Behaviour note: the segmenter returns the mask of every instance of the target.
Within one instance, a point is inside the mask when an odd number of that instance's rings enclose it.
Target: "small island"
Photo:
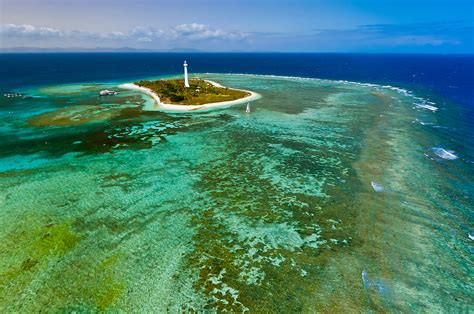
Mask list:
[[[159,80],[151,81],[144,80],[133,83],[140,87],[146,88],[152,91],[160,97],[161,102],[170,104],[194,106],[207,104],[211,103],[231,101],[236,100],[250,96],[250,92],[223,87],[201,79],[195,78],[189,80],[189,87],[185,87],[184,80],[180,79]]]
[[[146,106],[143,110],[154,111],[185,111],[206,109],[220,107],[226,107],[251,101],[260,98],[260,95],[252,91],[229,88],[212,81],[195,78],[189,79],[187,69],[188,64],[184,60],[184,79],[150,80],[143,80],[132,83],[123,84],[118,87],[125,89],[139,91],[151,96],[155,101],[154,106]]]

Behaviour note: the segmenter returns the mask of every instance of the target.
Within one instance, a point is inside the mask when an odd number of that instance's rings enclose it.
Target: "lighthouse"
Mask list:
[[[185,60],[183,65],[184,67],[184,83],[186,88],[189,88],[190,87],[188,79],[188,75],[187,68],[188,65],[186,61]]]

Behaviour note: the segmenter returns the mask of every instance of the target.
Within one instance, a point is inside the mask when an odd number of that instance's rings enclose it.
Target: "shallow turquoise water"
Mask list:
[[[472,311],[472,249],[468,235],[470,231],[469,212],[472,208],[472,162],[463,157],[456,144],[449,143],[434,126],[441,126],[449,108],[440,107],[435,112],[418,104],[431,105],[406,90],[349,82],[268,76],[205,74],[199,76],[230,86],[259,92],[263,98],[252,103],[252,113],[246,114],[243,106],[203,113],[168,114],[140,111],[148,98],[133,92],[123,92],[114,97],[97,98],[97,91],[114,85],[90,84],[42,87],[23,91],[39,98],[4,100],[1,107],[0,202],[0,307],[5,311],[83,311],[106,310],[164,311],[216,309],[290,312],[301,311]]]

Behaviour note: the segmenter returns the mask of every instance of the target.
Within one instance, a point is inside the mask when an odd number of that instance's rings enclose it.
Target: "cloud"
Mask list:
[[[429,45],[433,46],[448,45],[456,45],[461,44],[460,35],[473,32],[472,26],[460,21],[452,22],[422,23],[400,24],[385,24],[363,25],[359,26],[355,31],[363,34],[374,42],[395,46],[411,45],[420,46]]]
[[[287,47],[298,47],[293,51],[298,51],[369,52],[442,52],[446,51],[453,52],[474,52],[473,42],[474,26],[468,21],[453,21],[449,22],[428,23],[384,24],[360,25],[352,28],[330,29],[314,29],[297,33],[252,33],[249,37],[252,42],[258,42],[269,49],[282,51]]]
[[[165,32],[162,30],[154,28],[141,26],[140,26],[133,28],[128,34],[130,38],[138,38],[138,39],[142,38],[146,38],[150,40],[151,41],[154,39],[162,38],[164,36]]]
[[[129,35],[119,32],[107,32],[103,33],[97,32],[91,32],[76,30],[69,31],[67,30],[61,30],[53,28],[29,25],[4,24],[0,26],[0,35],[2,40],[16,39],[39,40],[64,39],[96,40],[120,40],[128,38]]]
[[[473,27],[468,23],[461,21],[452,21],[450,22],[422,23],[400,24],[389,24],[367,25],[360,26],[359,30],[367,33],[372,36],[372,39],[377,42],[395,46],[400,45],[432,46],[449,45],[459,45],[463,40],[465,35],[469,36],[473,34]]]
[[[212,51],[246,50],[251,51],[350,51],[368,52],[387,51],[414,51],[418,52],[431,51],[474,51],[473,41],[474,28],[471,21],[450,21],[452,22],[397,24],[382,24],[360,25],[352,28],[336,29],[315,29],[302,32],[245,32],[224,30],[220,28],[198,23],[180,24],[165,29],[143,26],[138,26],[126,32],[94,32],[79,30],[63,30],[47,27],[28,25],[6,24],[0,26],[0,47],[38,46],[45,47],[94,47],[98,46],[147,48],[156,49],[169,49],[175,47],[184,47]]]
[[[458,45],[460,42],[457,40],[447,39],[439,37],[434,36],[418,35],[402,35],[400,36],[396,36],[387,40],[388,39],[378,39],[378,43],[380,44],[384,43],[390,46],[437,46],[449,44],[452,45]]]
[[[170,42],[218,40],[223,41],[241,40],[246,37],[244,33],[232,31],[226,31],[203,24],[193,23],[178,25],[165,30],[155,28],[140,26],[134,28],[128,32],[92,32],[77,30],[62,30],[46,27],[27,25],[5,24],[0,26],[0,39],[5,41],[12,40],[46,40],[61,39],[89,41],[96,44],[102,41],[126,41],[129,43],[137,42],[142,43],[150,43],[155,41]]]
[[[61,37],[62,33],[60,30],[46,27],[37,27],[30,25],[5,24],[0,27],[0,35],[7,37],[43,37],[41,38],[50,37]]]
[[[136,40],[139,42],[152,42],[153,40],[151,38],[147,37],[140,37]]]
[[[207,25],[195,23],[189,24],[183,24],[175,26],[170,29],[170,35],[175,38],[180,38],[194,40],[224,39],[225,40],[238,40],[243,39],[247,37],[245,33],[233,31],[224,31],[220,29],[212,28]]]

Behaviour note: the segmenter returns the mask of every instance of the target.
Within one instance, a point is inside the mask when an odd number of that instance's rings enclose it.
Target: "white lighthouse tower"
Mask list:
[[[186,88],[189,88],[190,87],[188,79],[188,74],[187,67],[188,65],[186,61],[185,60],[183,65],[184,67],[184,83]]]

